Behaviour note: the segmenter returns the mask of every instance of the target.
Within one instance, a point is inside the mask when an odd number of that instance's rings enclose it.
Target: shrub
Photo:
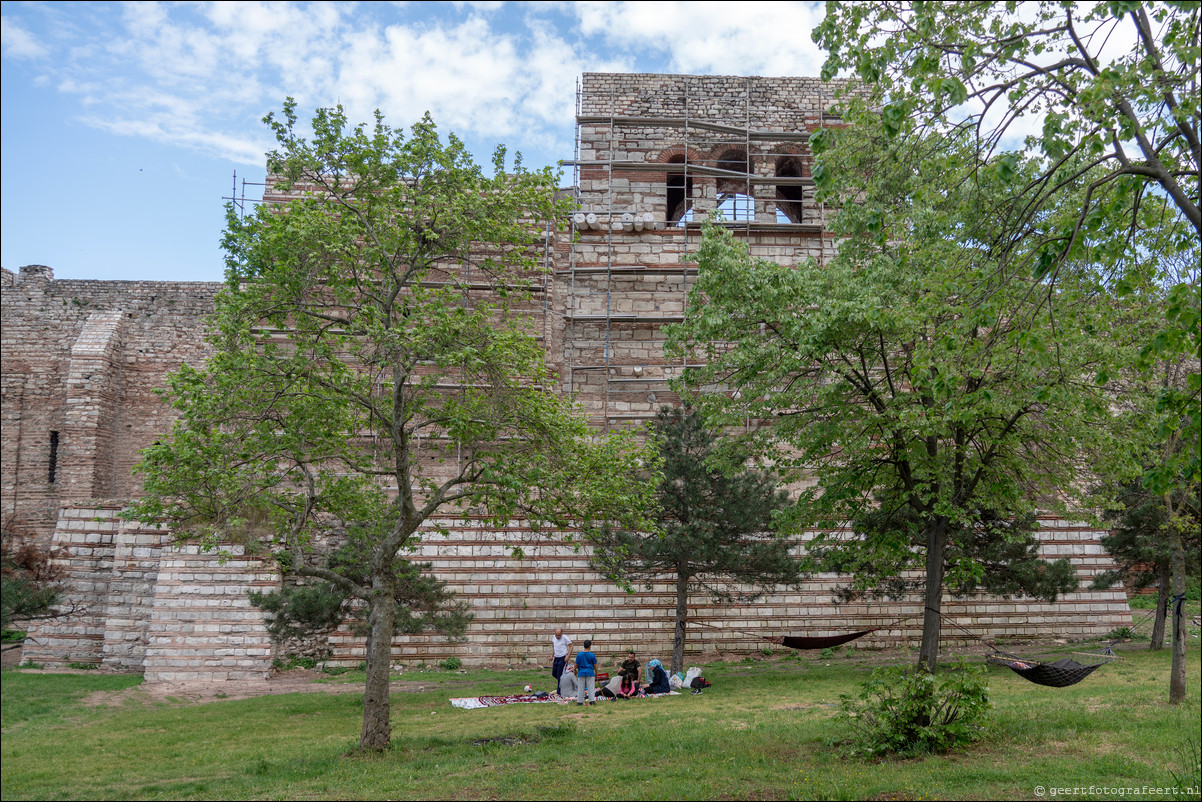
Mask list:
[[[864,755],[942,753],[975,741],[982,733],[991,706],[984,667],[970,667],[962,662],[956,669],[937,676],[924,671],[895,667],[875,670],[868,681],[860,684],[858,695],[842,695],[838,717],[850,730],[849,746],[853,754]]]
[[[442,669],[449,671],[454,671],[459,669],[462,664],[459,658],[452,656],[440,662],[439,665]]]
[[[0,643],[8,644],[17,643],[23,643],[26,637],[26,632],[21,630],[15,630],[5,629],[0,635]]]
[[[1111,640],[1129,640],[1136,639],[1140,637],[1131,627],[1125,626],[1113,628],[1107,635],[1107,638]]]

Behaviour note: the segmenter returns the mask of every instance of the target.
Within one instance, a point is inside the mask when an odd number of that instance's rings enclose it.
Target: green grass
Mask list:
[[[527,683],[547,687],[545,671],[406,672],[402,678],[427,690],[393,694],[393,751],[371,756],[352,755],[361,722],[361,693],[308,693],[194,704],[171,700],[156,702],[136,687],[137,677],[6,672],[2,674],[2,795],[4,799],[515,798],[1035,799],[1034,786],[1170,786],[1191,773],[1200,727],[1198,641],[1191,639],[1189,698],[1176,708],[1166,704],[1169,653],[1134,650],[1072,688],[1056,690],[1030,685],[1005,669],[990,669],[995,724],[984,742],[958,755],[866,763],[842,757],[833,720],[839,697],[867,676],[870,666],[853,651],[828,658],[779,659],[707,666],[705,673],[715,686],[704,695],[596,705],[518,705],[467,711],[451,708],[449,697],[514,693]],[[360,683],[363,675],[351,673],[325,682]]]

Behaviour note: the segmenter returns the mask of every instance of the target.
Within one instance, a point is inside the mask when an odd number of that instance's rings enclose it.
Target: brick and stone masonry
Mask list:
[[[24,655],[40,663],[82,662],[142,671],[157,680],[233,679],[265,676],[274,654],[258,611],[249,604],[246,591],[279,586],[279,576],[270,565],[232,546],[217,554],[174,543],[168,533],[118,519],[124,501],[138,496],[137,452],[171,430],[172,412],[156,395],[170,370],[205,359],[204,325],[220,283],[55,280],[49,267],[33,265],[2,273],[2,446],[0,504],[5,532],[56,547],[71,590],[72,615],[32,628]],[[595,226],[567,220],[545,240],[546,281],[532,301],[535,328],[564,392],[574,396],[599,430],[643,424],[663,404],[678,401],[667,385],[686,365],[663,355],[664,326],[682,319],[696,268],[685,259],[698,246],[701,218],[720,206],[755,255],[787,264],[831,253],[826,210],[813,200],[807,134],[831,118],[832,87],[812,78],[585,74],[578,95],[574,195]],[[467,665],[545,659],[547,631],[561,624],[575,637],[595,637],[601,650],[669,653],[673,597],[664,584],[636,589],[638,604],[588,568],[587,549],[564,535],[536,535],[519,521],[494,531],[475,521],[445,521],[445,535],[430,531],[415,553],[472,605],[476,617],[464,642],[452,643],[434,636],[398,636],[393,658],[406,664],[457,656]],[[760,649],[758,635],[821,634],[865,628],[920,611],[920,600],[834,606],[830,598],[838,576],[815,576],[798,589],[773,593],[752,604],[713,605],[699,597],[692,615],[707,626],[690,629],[690,655]],[[944,603],[951,619],[986,637],[1097,637],[1132,621],[1122,589],[1071,593],[1055,604],[976,597]],[[1100,547],[1101,531],[1046,518],[1041,536],[1043,556],[1071,558],[1083,583],[1114,564]],[[856,642],[869,648],[917,641],[918,617]],[[363,642],[344,629],[329,638],[333,661],[351,665],[362,659]],[[649,214],[654,224],[622,226],[623,217]],[[264,201],[288,202],[269,182]],[[511,556],[513,544],[522,545],[524,560]]]

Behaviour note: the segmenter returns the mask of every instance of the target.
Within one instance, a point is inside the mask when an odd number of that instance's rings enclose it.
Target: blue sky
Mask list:
[[[272,143],[260,119],[291,94],[304,112],[341,102],[353,121],[367,121],[378,107],[392,125],[408,125],[428,109],[443,130],[456,132],[485,164],[497,142],[522,152],[528,166],[542,166],[572,155],[575,80],[584,71],[765,75],[817,75],[823,57],[809,37],[823,13],[820,3],[693,2],[467,3],[83,3],[3,2],[2,7],[2,201],[0,263],[12,271],[25,264],[50,264],[58,278],[220,280],[224,271],[219,243],[223,221],[222,196],[230,195],[233,173],[252,182],[263,179],[263,155]]]

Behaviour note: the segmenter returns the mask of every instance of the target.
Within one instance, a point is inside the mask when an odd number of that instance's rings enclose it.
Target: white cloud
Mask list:
[[[33,35],[7,16],[0,17],[0,53],[7,58],[40,58],[49,54],[49,50],[38,41]]]
[[[52,75],[60,91],[79,96],[86,124],[117,134],[147,138],[212,153],[236,162],[260,165],[267,135],[258,120],[287,96],[295,97],[303,115],[318,105],[343,104],[352,122],[369,121],[375,108],[382,108],[390,124],[405,125],[429,110],[443,129],[486,142],[501,140],[549,160],[570,154],[576,78],[583,71],[629,71],[649,48],[660,50],[672,70],[705,73],[814,74],[822,58],[809,39],[810,26],[822,13],[816,5],[801,3],[744,3],[736,7],[707,3],[523,4],[464,2],[454,4],[208,3],[184,5],[140,2],[125,4],[117,15],[106,7],[54,7],[42,17],[50,19],[67,56]],[[13,42],[37,42],[14,24]]]
[[[689,73],[752,75],[817,75],[825,56],[810,38],[810,31],[824,16],[823,8],[817,3],[782,2],[737,4],[686,2],[600,2],[590,0],[572,4],[571,9],[577,15],[582,33],[588,36],[600,36],[616,47],[645,49],[649,48],[666,53],[673,70]]]

